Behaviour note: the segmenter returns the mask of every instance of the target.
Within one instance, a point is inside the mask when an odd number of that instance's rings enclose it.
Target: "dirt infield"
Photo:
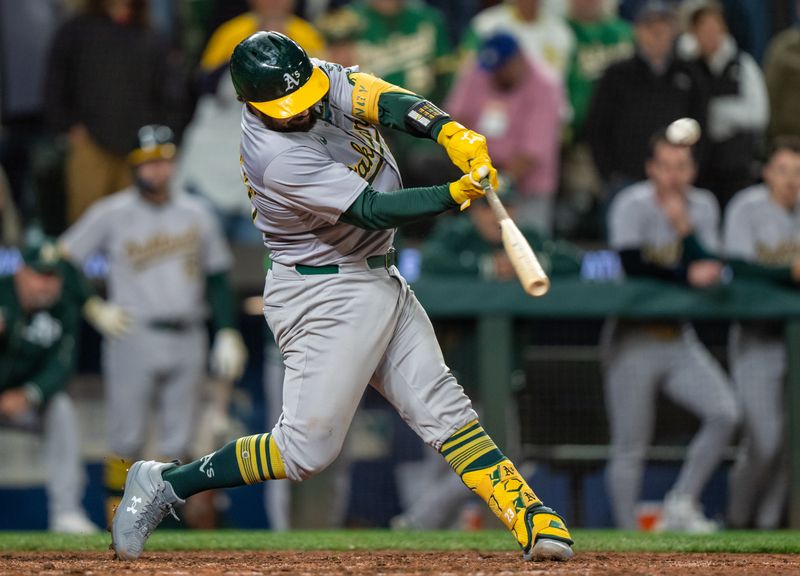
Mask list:
[[[590,576],[601,575],[739,575],[768,574],[772,576],[800,573],[800,556],[790,555],[639,553],[580,553],[570,563],[525,563],[517,554],[501,552],[482,553],[474,551],[444,552],[355,551],[351,552],[210,552],[146,552],[142,559],[134,563],[112,560],[111,553],[85,552],[13,552],[0,554],[0,575],[24,574],[101,576],[108,574],[168,576],[201,576],[215,574],[230,576],[306,575],[313,576],[348,574],[433,575],[502,575],[525,574],[556,575],[576,574]]]

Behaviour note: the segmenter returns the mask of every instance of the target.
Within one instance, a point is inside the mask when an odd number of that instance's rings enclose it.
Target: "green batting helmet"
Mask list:
[[[238,44],[233,52],[230,65],[232,80],[238,95],[255,108],[270,117],[282,119],[291,117],[308,109],[321,99],[329,89],[329,79],[321,69],[313,65],[306,53],[298,44],[283,34],[271,31],[265,32],[256,32]]]

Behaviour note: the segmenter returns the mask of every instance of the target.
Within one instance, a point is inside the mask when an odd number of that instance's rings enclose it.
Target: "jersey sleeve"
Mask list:
[[[108,211],[103,208],[104,204],[102,202],[94,205],[74,224],[61,236],[59,243],[62,250],[69,259],[81,264],[85,262],[88,257],[101,250],[106,242],[109,230]]]
[[[644,243],[642,215],[633,201],[623,192],[617,196],[611,207],[608,218],[608,225],[609,243],[612,249],[617,250],[638,249]]]
[[[277,156],[266,168],[263,179],[265,187],[275,192],[274,200],[293,209],[311,213],[322,218],[331,224],[335,223],[367,186],[368,182],[347,167],[322,152],[309,147],[296,147]]]

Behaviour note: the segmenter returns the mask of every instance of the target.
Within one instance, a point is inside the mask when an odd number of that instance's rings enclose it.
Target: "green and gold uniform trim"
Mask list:
[[[476,419],[455,432],[442,446],[441,453],[449,464],[457,474],[461,475],[469,471],[487,468],[496,464],[505,459],[505,457],[479,423]]]
[[[235,450],[239,471],[246,484],[252,484],[270,480],[286,478],[286,472],[276,444],[270,433],[247,436],[237,439]]]

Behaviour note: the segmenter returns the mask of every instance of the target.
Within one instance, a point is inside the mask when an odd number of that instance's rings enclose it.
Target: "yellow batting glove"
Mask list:
[[[488,151],[486,139],[483,135],[468,129],[453,120],[443,125],[437,137],[437,142],[444,147],[450,159],[462,172],[467,173],[473,168],[472,162],[478,158],[488,158]]]
[[[469,207],[471,200],[484,196],[485,192],[480,182],[480,180],[488,175],[488,168],[485,166],[478,168],[472,173],[465,174],[458,180],[449,184],[449,188],[450,194],[454,201],[461,205],[461,209],[463,210]]]
[[[493,166],[487,154],[485,157],[479,157],[472,161],[471,166],[470,174],[473,179],[479,182],[484,178],[488,176],[489,183],[496,192],[499,188],[498,173],[497,171]]]

